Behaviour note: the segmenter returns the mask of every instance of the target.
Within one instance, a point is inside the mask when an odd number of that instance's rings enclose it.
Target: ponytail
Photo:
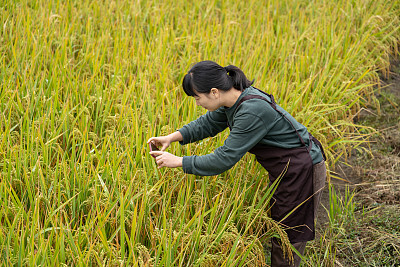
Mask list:
[[[245,75],[242,70],[237,67],[233,65],[230,65],[223,68],[227,71],[227,73],[232,80],[233,86],[236,89],[240,91],[242,91],[247,88],[253,84],[254,80],[250,81],[249,81]]]
[[[250,82],[246,77],[242,70],[235,66],[231,65],[223,67],[212,61],[201,61],[194,65],[188,72],[184,77],[182,82],[182,86],[185,92],[189,96],[197,96],[196,92],[201,93],[210,93],[212,88],[216,88],[223,91],[229,91],[232,87],[237,90],[242,91],[253,84],[254,80]]]

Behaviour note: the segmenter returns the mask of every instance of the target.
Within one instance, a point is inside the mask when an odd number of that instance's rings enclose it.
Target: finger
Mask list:
[[[161,163],[157,164],[159,169],[165,166],[164,163],[165,162],[159,162]]]
[[[158,146],[159,144],[160,146],[160,142],[158,141],[158,137],[152,137],[148,139],[147,143],[149,144],[150,142],[153,143],[153,144]]]
[[[155,155],[157,157],[163,154],[165,152],[161,151],[153,151],[149,152],[151,155]]]
[[[164,167],[165,163],[164,160],[166,159],[162,159],[161,156],[159,156],[157,162],[157,164],[159,168]]]

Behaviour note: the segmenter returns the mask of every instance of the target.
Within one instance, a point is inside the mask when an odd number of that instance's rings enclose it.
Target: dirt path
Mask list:
[[[373,127],[378,130],[379,134],[374,136],[371,140],[370,147],[371,151],[354,151],[348,162],[350,166],[346,166],[346,164],[339,164],[336,171],[339,175],[350,182],[350,186],[357,190],[356,200],[365,206],[377,205],[379,204],[396,205],[400,205],[400,65],[398,61],[392,67],[390,79],[381,78],[381,85],[382,89],[377,93],[377,97],[380,103],[380,113],[376,108],[370,107],[363,109],[360,113],[357,123],[364,125]],[[365,145],[364,148],[369,148]]]

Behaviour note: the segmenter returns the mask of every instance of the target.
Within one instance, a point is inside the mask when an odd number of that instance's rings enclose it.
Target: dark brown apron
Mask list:
[[[310,134],[310,145],[307,147],[303,139],[294,126],[286,117],[283,113],[278,110],[273,96],[260,90],[259,91],[270,97],[271,101],[259,95],[248,95],[243,97],[239,102],[236,108],[244,101],[255,98],[263,100],[267,102],[282,116],[289,122],[296,132],[303,146],[296,148],[281,148],[258,144],[253,147],[249,152],[255,155],[258,162],[268,171],[270,182],[273,183],[283,172],[288,164],[288,167],[281,180],[273,196],[273,203],[271,203],[271,217],[283,225],[291,243],[303,242],[313,240],[315,236],[314,217],[314,206],[312,197],[313,193],[313,163],[309,152],[312,146],[312,140],[319,146],[325,159],[325,155],[319,141]]]

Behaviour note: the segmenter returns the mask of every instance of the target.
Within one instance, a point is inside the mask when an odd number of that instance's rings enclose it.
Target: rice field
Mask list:
[[[400,3],[395,0],[358,0],[235,1],[231,0],[187,1],[180,0],[88,1],[3,0],[0,4],[0,255],[1,265],[88,266],[264,266],[267,256],[263,247],[272,236],[281,238],[289,249],[283,226],[268,217],[268,205],[276,185],[269,184],[267,173],[248,154],[232,169],[218,176],[202,177],[184,174],[181,169],[157,169],[153,158],[149,155],[146,142],[150,137],[170,133],[204,113],[181,89],[181,80],[192,64],[202,60],[213,60],[224,66],[232,64],[241,68],[256,87],[275,95],[277,102],[302,123],[325,145],[330,167],[342,156],[365,140],[373,130],[355,125],[352,119],[364,104],[376,102],[373,92],[378,82],[378,72],[387,76],[390,56],[397,53],[400,36]],[[185,146],[173,144],[168,151],[180,156],[211,153],[230,133],[226,131],[216,137]]]

